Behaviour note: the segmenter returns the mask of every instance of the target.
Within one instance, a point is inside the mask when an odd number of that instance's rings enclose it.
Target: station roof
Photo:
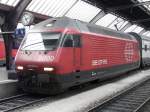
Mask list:
[[[148,0],[98,0],[32,0],[31,2],[26,9],[26,11],[32,12],[35,16],[37,22],[44,20],[51,17],[59,17],[66,16],[74,19],[78,19],[82,21],[89,22],[106,27],[116,30],[120,30],[124,28],[126,26],[128,26],[127,29],[122,30],[125,32],[129,32],[132,31],[138,33],[142,33],[140,32],[144,31],[143,34],[149,36],[150,36],[150,25],[150,1]],[[8,12],[9,11],[17,5],[20,0],[0,0],[0,11]]]

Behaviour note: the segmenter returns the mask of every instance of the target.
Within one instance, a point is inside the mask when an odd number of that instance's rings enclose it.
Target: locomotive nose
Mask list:
[[[43,67],[43,71],[47,72],[51,72],[54,71],[54,68],[52,67]],[[15,68],[20,71],[24,70],[24,66],[19,66],[19,65]],[[26,67],[27,70],[33,71],[37,69],[38,68],[33,68],[27,67],[29,68]],[[41,69],[42,69],[42,68],[41,67]]]
[[[16,69],[19,70],[23,70],[42,71],[49,72],[54,71],[54,67],[52,66],[54,66],[55,54],[54,52],[49,52],[45,53],[43,50],[43,52],[39,51],[29,51],[31,52],[26,51],[24,52],[20,52],[17,54],[16,61]]]

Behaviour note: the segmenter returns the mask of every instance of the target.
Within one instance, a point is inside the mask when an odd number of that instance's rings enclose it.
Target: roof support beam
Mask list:
[[[63,16],[65,16],[73,7],[77,4],[79,0],[76,0],[72,5],[65,13]]]
[[[150,32],[148,31],[143,34],[147,36]]]
[[[144,29],[138,33],[141,35],[147,31]]]
[[[144,1],[146,2],[141,2],[129,5],[125,5],[114,7],[107,8],[107,10],[111,11],[122,10],[123,10],[135,7],[145,5],[149,5],[150,3],[150,1]]]
[[[10,11],[5,14],[5,21],[3,25],[1,26],[1,30],[4,32],[15,31],[16,28],[19,20],[21,17],[25,9],[32,0],[20,0],[18,4],[16,5],[14,9]],[[12,56],[11,58],[12,44],[13,40],[12,35],[8,34],[3,34],[4,42],[5,42],[6,54],[6,66],[7,70],[11,69],[11,67],[13,63]]]
[[[107,27],[109,28],[118,18],[118,17],[112,21]]]
[[[52,17],[45,15],[40,14],[35,12],[27,11],[26,12],[32,13],[34,16],[34,20],[33,24],[36,24],[47,19],[52,18]]]
[[[119,30],[123,32],[125,31],[125,30],[131,26],[133,25],[129,22],[121,29]]]
[[[34,22],[35,24],[40,22],[49,18],[52,18],[49,16],[38,13],[26,10],[26,12],[29,12],[33,14],[35,18],[34,17]],[[5,4],[0,4],[0,17],[3,13],[7,13],[15,9],[14,8],[13,6],[3,5]],[[1,20],[0,23],[1,25]],[[1,12],[1,10],[2,10],[2,11]]]
[[[146,18],[144,19],[143,19],[132,21],[134,23],[138,23],[145,22],[149,22],[150,20],[150,18]]]
[[[2,4],[0,4],[0,10],[9,11],[13,9],[13,7]]]
[[[106,14],[103,10],[99,12],[90,22],[90,23],[94,24],[100,19],[106,15]]]

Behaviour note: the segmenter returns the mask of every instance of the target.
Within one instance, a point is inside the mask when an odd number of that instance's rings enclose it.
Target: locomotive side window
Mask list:
[[[73,35],[74,39],[74,47],[81,47],[81,44],[80,35]]]
[[[69,34],[65,36],[65,39],[63,47],[73,47],[73,36]]]
[[[63,47],[81,47],[80,36],[79,35],[67,34],[65,37],[65,39]]]

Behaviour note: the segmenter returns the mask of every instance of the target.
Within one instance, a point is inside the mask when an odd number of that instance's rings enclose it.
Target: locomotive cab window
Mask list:
[[[60,36],[61,38],[61,33],[53,32],[35,32],[33,33],[29,33],[24,40],[21,48],[23,49],[21,50],[55,50],[57,48],[59,41]]]

